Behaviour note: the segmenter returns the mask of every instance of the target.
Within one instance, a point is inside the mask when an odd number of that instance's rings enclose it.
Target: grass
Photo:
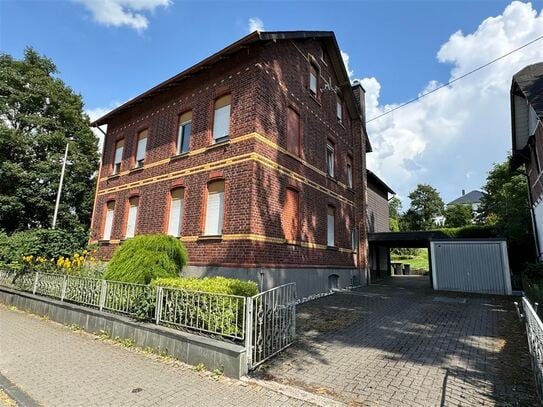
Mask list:
[[[418,249],[418,254],[415,256],[407,256],[391,255],[391,262],[395,263],[394,262],[406,264],[410,264],[412,270],[416,270],[421,269],[428,271],[429,270],[428,253],[428,249]]]

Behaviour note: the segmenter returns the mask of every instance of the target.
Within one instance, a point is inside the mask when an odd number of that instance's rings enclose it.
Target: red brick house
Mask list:
[[[321,292],[330,288],[362,284],[367,281],[366,154],[371,148],[365,131],[364,90],[360,84],[351,85],[333,32],[254,32],[199,63],[136,97],[94,122],[95,126],[108,125],[94,208],[91,240],[99,243],[101,255],[106,259],[123,240],[136,234],[167,233],[179,237],[188,249],[190,264],[183,269],[186,275],[224,275],[258,280],[264,289],[291,281],[297,281],[299,297]]]
[[[512,151],[511,167],[514,171],[524,164],[528,181],[529,193],[534,236],[536,242],[538,259],[543,261],[543,133],[543,62],[527,66],[513,76],[510,94],[511,101]]]

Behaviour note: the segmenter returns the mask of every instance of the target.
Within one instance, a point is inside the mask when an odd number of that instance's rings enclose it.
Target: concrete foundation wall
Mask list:
[[[303,298],[327,292],[334,288],[340,289],[358,285],[365,285],[366,281],[365,277],[358,269],[344,268],[235,268],[215,266],[187,266],[183,268],[183,276],[192,277],[203,277],[220,276],[251,280],[258,283],[261,291],[270,289],[280,285],[295,282],[296,284],[297,298]],[[337,276],[337,278],[330,276]]]
[[[201,363],[209,370],[220,369],[229,377],[239,378],[247,373],[247,368],[245,348],[239,345],[206,337],[175,330],[149,323],[137,322],[127,317],[115,314],[106,313],[101,311],[9,289],[0,286],[0,303],[10,306],[14,306],[21,310],[42,316],[46,316],[52,320],[66,325],[75,324],[85,331],[93,333],[106,332],[113,338],[130,339],[138,346],[164,352],[186,363],[194,365]],[[9,348],[4,351],[9,352]]]

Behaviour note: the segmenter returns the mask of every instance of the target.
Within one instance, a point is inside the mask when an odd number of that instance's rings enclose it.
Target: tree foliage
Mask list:
[[[390,230],[394,232],[400,230],[399,222],[401,217],[402,208],[402,204],[400,198],[396,197],[391,198],[389,202],[389,220]]]
[[[453,227],[453,228],[465,226],[472,224],[473,220],[473,211],[470,204],[459,204],[455,205],[449,205],[446,209],[444,213],[445,217],[445,226],[448,227]]]
[[[437,190],[431,186],[426,184],[419,184],[415,190],[408,195],[411,201],[410,207],[402,217],[400,221],[400,230],[429,230],[434,228],[434,218],[444,213],[444,203]]]
[[[478,213],[477,217],[480,222],[487,225],[494,225],[498,231],[499,234],[510,239],[519,239],[531,234],[531,226],[529,206],[527,195],[527,184],[526,177],[522,174],[510,172],[508,162],[495,164],[489,174],[483,189],[486,193],[481,200],[481,204]]]
[[[93,196],[93,175],[97,167],[98,157],[97,139],[90,129],[88,116],[84,113],[82,98],[56,76],[58,72],[54,63],[29,47],[20,61],[7,54],[0,54],[0,180],[0,229],[11,232],[33,228],[46,228],[51,225],[65,147],[69,141],[70,146],[58,221],[59,227],[67,229],[86,229],[90,221]]]

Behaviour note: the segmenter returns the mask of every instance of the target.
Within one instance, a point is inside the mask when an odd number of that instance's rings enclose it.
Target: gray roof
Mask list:
[[[451,205],[466,204],[480,203],[481,199],[485,194],[482,191],[474,190],[470,192],[469,192],[462,196],[448,203],[447,205]]]
[[[394,195],[396,194],[389,186],[374,173],[370,170],[368,169],[366,170],[367,174],[367,180],[371,182],[378,187],[382,189],[381,190],[391,194]]]
[[[534,109],[539,118],[543,119],[543,62],[539,62],[525,67],[513,76],[513,88],[517,85],[520,91]]]

